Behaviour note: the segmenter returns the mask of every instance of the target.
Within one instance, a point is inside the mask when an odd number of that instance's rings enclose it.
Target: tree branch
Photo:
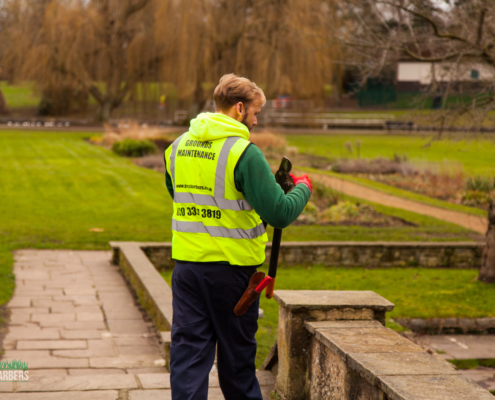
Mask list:
[[[414,10],[408,8],[398,4],[393,3],[386,1],[377,1],[380,3],[389,5],[403,10],[424,20],[430,24],[435,32],[435,36],[439,38],[452,39],[450,40],[460,41],[464,43],[472,45],[470,41],[460,36],[449,33],[442,33],[437,23],[429,16]]]
[[[450,59],[459,57],[463,58],[467,56],[480,56],[480,54],[478,53],[463,53],[461,56],[461,53],[457,52],[442,56],[443,57],[424,57],[416,54],[409,50],[410,49],[405,48],[404,50],[408,55],[416,60],[420,61],[431,62],[438,62],[445,61]]]
[[[125,23],[129,17],[139,11],[146,6],[149,2],[149,0],[139,0],[135,3],[132,3],[132,1],[129,1],[129,3],[122,15],[122,21],[124,25]]]
[[[483,34],[483,30],[485,18],[487,11],[488,11],[486,7],[484,7],[481,11],[480,16],[477,33],[477,39],[476,43],[479,47],[481,44]]]

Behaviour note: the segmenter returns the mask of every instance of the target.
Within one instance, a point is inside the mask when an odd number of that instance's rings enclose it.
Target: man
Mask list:
[[[173,314],[171,353],[171,376],[172,398],[176,400],[207,400],[208,376],[214,361],[216,347],[219,383],[226,399],[263,399],[255,373],[256,342],[254,337],[257,330],[259,299],[253,303],[244,315],[235,317],[233,310],[248,285],[250,277],[264,261],[267,236],[263,221],[277,228],[284,228],[296,219],[304,208],[311,194],[312,186],[307,175],[295,179],[296,187],[287,196],[276,182],[262,152],[248,141],[250,131],[257,123],[257,115],[266,101],[263,91],[249,80],[230,74],[222,77],[213,94],[216,113],[203,113],[191,122],[190,129],[173,143],[165,152],[167,189],[174,200],[172,224],[173,238],[172,257],[177,262],[172,276]]]

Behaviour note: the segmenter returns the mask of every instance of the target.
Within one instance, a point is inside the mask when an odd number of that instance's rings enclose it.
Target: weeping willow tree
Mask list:
[[[325,1],[297,0],[239,0],[235,2],[227,0],[191,0],[164,4],[160,9],[160,15],[173,17],[157,27],[159,36],[167,39],[168,57],[163,69],[164,77],[177,85],[182,98],[192,98],[200,109],[223,74],[233,72],[253,79],[264,88],[269,98],[279,94],[287,94],[298,98],[311,99],[324,97],[324,83],[337,83],[336,87],[340,86],[341,69],[338,63],[342,54],[339,45],[328,43],[328,35],[323,34],[328,19],[324,21],[316,12],[326,14],[332,19],[333,12]]]
[[[85,99],[89,93],[99,105],[95,119],[101,121],[108,120],[113,110],[122,104],[131,87],[148,76],[161,61],[160,53],[154,46],[154,28],[156,20],[153,0],[145,0],[33,1],[38,7],[31,7],[31,1],[11,0],[7,6],[14,16],[6,30],[9,41],[5,54],[11,69],[23,79],[35,80],[44,94],[56,103],[66,106],[79,97]]]
[[[135,91],[137,85],[144,82],[167,82],[176,86],[181,101],[194,103],[198,112],[210,96],[215,85],[223,74],[232,72],[249,77],[262,86],[269,97],[284,93],[302,99],[316,99],[324,97],[324,84],[333,83],[338,90],[341,74],[339,61],[342,56],[341,48],[329,40],[328,21],[333,20],[333,29],[340,23],[331,4],[333,0],[236,0],[55,0],[4,0],[4,7],[10,16],[5,32],[6,47],[3,52],[7,64],[16,78],[34,80],[40,87],[45,97],[69,109],[72,103],[92,96],[98,105],[96,119],[100,121],[108,120],[113,110],[120,106],[130,91]]]

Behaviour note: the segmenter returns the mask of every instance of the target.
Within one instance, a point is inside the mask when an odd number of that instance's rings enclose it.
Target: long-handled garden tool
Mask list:
[[[282,229],[274,228],[268,276],[265,277],[264,272],[259,271],[253,274],[250,280],[248,287],[234,309],[234,314],[238,316],[243,315],[249,307],[260,295],[266,287],[265,295],[267,299],[272,299],[277,269],[279,252],[282,234]],[[279,168],[275,175],[276,182],[279,184],[286,194],[290,192],[294,187],[294,182],[290,174],[292,167],[290,160],[284,156]]]

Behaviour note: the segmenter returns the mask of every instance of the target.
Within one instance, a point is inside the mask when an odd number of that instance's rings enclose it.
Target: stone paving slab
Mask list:
[[[13,390],[13,382],[0,382],[0,392],[12,392]],[[2,396],[3,398],[3,395]]]
[[[495,369],[491,368],[485,368],[481,367],[481,368],[469,370],[459,370],[460,373],[465,377],[475,382],[479,385],[487,390],[491,391],[495,391]]]
[[[433,335],[425,337],[423,340],[433,349],[446,352],[443,356],[446,358],[465,359],[478,359],[495,358],[495,335]]]
[[[480,387],[475,383],[459,375],[418,375],[414,376],[385,376],[379,377],[380,385],[382,388],[387,387],[387,393],[393,393],[388,397],[392,400],[429,400],[434,397],[437,400],[493,400],[493,395]]]
[[[17,382],[17,387],[16,392],[44,392],[67,391],[77,391],[119,389],[137,389],[138,385],[134,375],[127,375],[118,374],[114,375],[56,376],[42,376],[30,377],[29,382]]]
[[[42,393],[38,392],[32,393],[8,393],[2,394],[2,400],[77,400],[118,400],[119,396],[118,391],[114,390],[105,390],[103,391],[91,391],[69,392],[46,392]]]
[[[8,305],[13,316],[3,343],[5,353],[0,360],[20,359],[29,364],[29,382],[0,382],[0,400],[118,400],[120,395],[129,400],[171,398],[170,379],[151,324],[145,320],[118,268],[110,263],[111,252],[22,250],[15,253],[16,292]],[[268,391],[273,390],[274,378],[270,372],[263,371],[258,375],[266,400]],[[211,374],[209,399],[223,399],[216,375]]]
[[[17,342],[17,350],[37,350],[46,349],[50,350],[59,349],[87,349],[87,341],[79,340],[54,340],[32,341],[22,340]]]
[[[107,375],[126,374],[126,371],[122,369],[68,369],[68,374],[73,376],[94,375],[96,374],[101,375]]]
[[[132,368],[155,367],[165,366],[165,360],[158,354],[153,355],[145,354],[143,355],[123,355],[116,357],[101,357],[89,358],[89,363],[91,368],[125,368],[123,369]]]

